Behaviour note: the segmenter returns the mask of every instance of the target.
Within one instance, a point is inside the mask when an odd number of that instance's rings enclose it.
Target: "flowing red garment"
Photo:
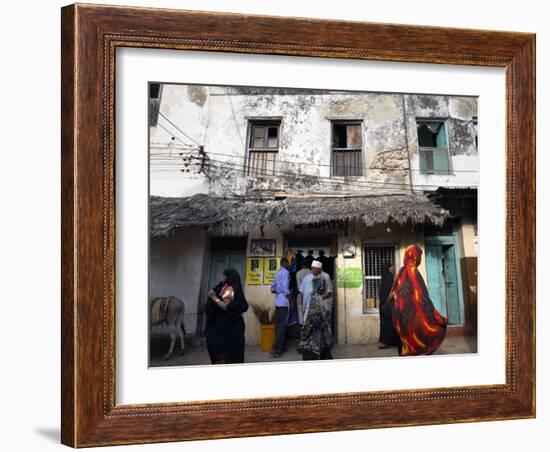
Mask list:
[[[430,354],[437,350],[445,338],[447,321],[435,308],[429,296],[427,288],[418,268],[421,261],[422,251],[417,245],[409,245],[406,249],[403,264],[394,283],[389,299],[393,301],[392,308],[392,317],[394,325],[402,344],[400,355],[405,356]]]

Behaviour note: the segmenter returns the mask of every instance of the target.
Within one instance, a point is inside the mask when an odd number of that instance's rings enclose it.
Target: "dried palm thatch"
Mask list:
[[[262,225],[309,224],[331,221],[339,221],[359,218],[368,226],[390,222],[419,224],[428,223],[440,226],[449,215],[447,211],[434,204],[425,195],[413,194],[380,194],[349,197],[290,197],[280,200],[248,200],[241,198],[221,198],[199,193],[190,197],[176,198],[150,197],[150,234],[154,237],[162,237],[173,233],[177,228],[202,227],[222,235],[245,235],[252,230]]]
[[[271,307],[258,305],[259,304],[249,303],[256,317],[261,325],[269,325],[274,324],[274,311]]]

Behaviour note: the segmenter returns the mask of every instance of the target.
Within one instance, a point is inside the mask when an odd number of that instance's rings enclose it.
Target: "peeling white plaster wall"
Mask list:
[[[465,97],[376,93],[344,93],[340,92],[288,94],[288,90],[249,94],[241,94],[234,88],[182,85],[164,85],[160,108],[161,113],[172,121],[176,128],[160,115],[158,123],[172,132],[168,133],[160,127],[150,127],[151,159],[151,194],[165,196],[188,196],[198,192],[229,196],[242,194],[253,189],[330,193],[337,192],[408,191],[411,183],[429,188],[439,186],[477,186],[477,150],[475,146],[475,128],[471,118],[477,115],[477,98]],[[246,161],[246,144],[249,119],[281,118],[280,143],[276,177],[249,178],[243,177]],[[331,149],[331,121],[337,119],[362,120],[363,177],[330,177]],[[450,148],[450,166],[455,172],[445,176],[420,174],[419,169],[416,122],[416,117],[445,119],[448,124]],[[203,146],[211,161],[212,184],[203,174],[183,173],[169,170],[182,167],[182,162],[172,158],[167,166],[158,164],[160,154],[186,152],[199,146],[193,140]],[[297,179],[283,173],[299,174],[301,178]],[[409,158],[413,169],[409,175]]]

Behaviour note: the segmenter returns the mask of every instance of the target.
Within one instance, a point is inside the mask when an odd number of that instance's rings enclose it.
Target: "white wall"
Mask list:
[[[69,2],[31,0],[26,2],[7,2],[3,5],[2,52],[6,63],[0,75],[4,88],[4,103],[10,107],[0,110],[4,133],[3,175],[1,179],[5,215],[1,224],[3,292],[5,321],[1,330],[3,371],[0,397],[2,401],[2,447],[11,451],[58,451],[69,450],[59,444],[60,357],[59,320],[60,279],[59,250],[59,95],[59,7]],[[117,446],[113,451],[252,451],[275,452],[314,448],[320,451],[364,451],[365,447],[398,449],[405,448],[411,452],[425,450],[427,440],[448,452],[474,451],[484,448],[505,452],[529,449],[535,452],[547,450],[547,433],[550,428],[549,363],[549,334],[543,323],[550,317],[550,310],[542,281],[538,286],[537,338],[538,342],[538,419],[526,420],[341,432],[135,446]],[[118,4],[316,17],[340,19],[537,32],[538,130],[550,121],[550,33],[548,29],[546,3],[534,0],[487,2],[467,0],[449,6],[437,1],[418,3],[402,0],[363,3],[347,0],[336,2],[298,2],[291,0],[260,2],[256,0],[115,0]],[[550,246],[550,235],[539,233],[538,274],[547,274],[546,251]],[[550,195],[550,178],[539,177],[539,207]],[[539,208],[537,229],[544,232],[550,228],[548,209]],[[550,139],[546,133],[538,133],[538,150],[550,149]],[[538,167],[543,170],[550,165],[548,152],[539,152]],[[40,146],[27,146],[27,140],[31,137],[40,141]],[[24,323],[17,321],[23,313],[31,311]]]
[[[194,334],[196,329],[197,313],[205,255],[206,243],[206,232],[199,229],[190,229],[185,231],[178,230],[172,235],[165,238],[150,240],[150,256],[149,299],[164,296],[175,296],[184,301],[185,305],[184,321],[186,334]]]

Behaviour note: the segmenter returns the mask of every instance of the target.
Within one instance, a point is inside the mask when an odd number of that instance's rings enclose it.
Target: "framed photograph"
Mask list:
[[[520,33],[73,4],[62,11],[62,443],[82,447],[403,426],[535,417],[535,35]]]
[[[345,242],[342,247],[343,251],[343,257],[346,258],[354,258],[355,256],[355,243],[353,242]]]
[[[250,255],[260,257],[270,257],[275,256],[276,252],[276,246],[277,242],[276,239],[250,239]],[[235,163],[228,160],[227,165],[232,165]],[[230,167],[228,166],[227,170],[232,171],[235,167]],[[207,97],[208,87],[204,91]],[[255,127],[255,133],[258,133],[257,128],[259,127]],[[260,157],[265,157],[266,156],[260,153]],[[215,168],[215,164],[210,167],[211,169]],[[252,156],[252,160],[256,161],[256,159]],[[200,89],[203,87],[196,87],[196,89]],[[275,130],[275,128],[273,127],[270,129]],[[269,154],[267,151],[265,154]]]

